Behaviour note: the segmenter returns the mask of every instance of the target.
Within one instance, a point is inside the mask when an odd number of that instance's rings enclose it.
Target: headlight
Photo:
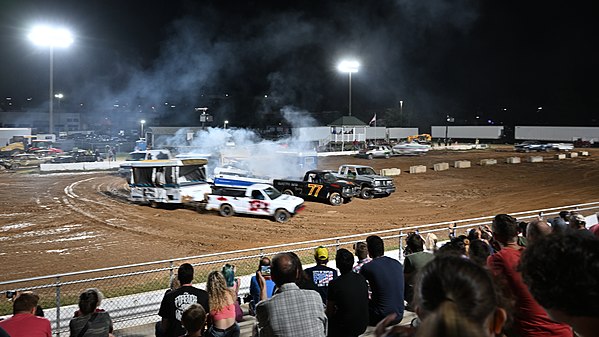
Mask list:
[[[382,182],[378,180],[377,179],[374,183],[374,186],[381,186],[382,184]]]

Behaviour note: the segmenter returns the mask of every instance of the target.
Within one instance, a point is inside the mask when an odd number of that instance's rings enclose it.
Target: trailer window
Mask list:
[[[206,180],[205,170],[204,166],[190,165],[192,166],[181,166],[179,169],[179,177],[184,179],[189,182],[202,182]]]
[[[153,168],[149,167],[147,168],[133,168],[133,181],[135,185],[142,186],[152,186],[153,184],[152,175],[153,177]]]

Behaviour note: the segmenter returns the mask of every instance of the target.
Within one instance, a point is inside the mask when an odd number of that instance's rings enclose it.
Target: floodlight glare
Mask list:
[[[74,40],[72,34],[67,29],[63,28],[57,28],[46,26],[38,26],[33,28],[28,37],[34,44],[42,46],[59,47],[67,47],[72,44]]]
[[[345,60],[340,62],[337,68],[341,72],[347,73],[349,78],[349,98],[348,111],[349,116],[351,116],[351,74],[354,73],[358,72],[358,69],[360,65],[359,62],[352,60]]]
[[[355,61],[341,61],[338,66],[338,70],[341,72],[351,73],[355,73],[358,72],[358,69],[360,65],[359,62]]]

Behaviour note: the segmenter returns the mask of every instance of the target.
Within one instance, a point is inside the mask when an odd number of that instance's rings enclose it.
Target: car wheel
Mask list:
[[[364,189],[363,187],[360,193],[360,197],[364,199],[371,199],[375,196],[374,195],[371,188],[365,187]]]
[[[287,211],[283,209],[279,209],[275,211],[274,217],[277,222],[283,223],[288,221],[290,217],[290,213]]]
[[[372,160],[373,159],[373,155],[372,154],[368,154],[367,159]]]
[[[161,208],[161,203],[154,201],[150,201],[150,207],[155,208]]]
[[[293,196],[294,195],[293,191],[289,189],[284,189],[282,193],[284,194]]]
[[[337,192],[333,192],[329,197],[329,201],[331,205],[336,206],[343,204],[343,199],[339,193]]]
[[[235,213],[233,207],[229,204],[223,204],[222,206],[221,204],[220,210],[219,212],[221,216],[225,217],[229,217],[234,215]]]

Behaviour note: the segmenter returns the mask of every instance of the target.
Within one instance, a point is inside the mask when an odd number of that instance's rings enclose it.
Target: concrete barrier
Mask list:
[[[422,165],[418,165],[416,166],[411,166],[410,169],[410,174],[423,173],[425,173],[427,169],[426,166]]]
[[[543,157],[541,156],[532,156],[528,157],[528,162],[534,163],[539,162],[543,162]]]
[[[578,157],[578,153],[574,152],[570,152],[572,153],[569,153],[569,158],[574,158]]]
[[[454,163],[454,167],[457,168],[470,168],[471,166],[471,162],[469,161],[455,161]]]
[[[481,161],[480,159],[479,165],[484,166],[495,165],[497,164],[497,160],[495,159],[482,159]]]
[[[589,156],[589,152],[587,151],[580,151],[579,154],[581,156]]]
[[[519,157],[509,157],[506,159],[506,163],[511,164],[517,164],[521,163],[521,158]]]
[[[381,169],[380,171],[380,175],[385,176],[394,176],[399,175],[401,174],[401,170],[398,168],[390,168],[386,169]]]
[[[59,163],[55,164],[51,163],[40,164],[40,171],[43,172],[76,171],[84,171],[107,170],[115,170],[119,168],[121,163],[123,163],[126,161],[103,161],[101,162],[90,162],[68,163]]]
[[[555,157],[555,159],[560,160],[566,159],[566,154],[556,154]]]
[[[433,165],[433,167],[434,171],[439,171],[448,170],[449,168],[449,163],[444,162],[442,163],[437,163]]]

